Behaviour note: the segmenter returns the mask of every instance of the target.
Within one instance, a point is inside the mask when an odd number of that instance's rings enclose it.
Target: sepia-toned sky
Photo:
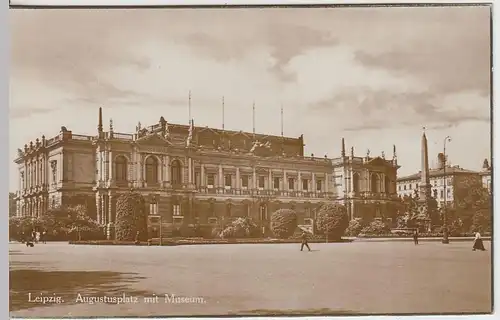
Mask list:
[[[75,133],[96,135],[98,107],[102,106],[106,131],[111,117],[116,132],[132,132],[139,121],[144,125],[156,124],[161,116],[171,123],[188,123],[188,91],[192,91],[192,116],[198,126],[222,127],[221,99],[225,97],[225,129],[252,131],[252,101],[256,106],[256,132],[280,135],[280,106],[284,107],[284,134],[296,137],[304,133],[307,155],[339,157],[342,136],[346,139],[347,148],[354,147],[356,155],[363,156],[369,148],[372,155],[392,156],[392,145],[396,144],[401,176],[420,170],[420,141],[423,125],[427,128],[431,164],[435,163],[447,134],[453,138],[447,147],[450,162],[471,170],[481,170],[483,158],[490,158],[490,7],[406,8],[374,8],[201,9],[57,10],[11,10],[10,125],[10,158],[14,159],[18,148],[44,134],[48,138],[54,137],[63,125]],[[11,163],[10,190],[17,190],[17,167]]]

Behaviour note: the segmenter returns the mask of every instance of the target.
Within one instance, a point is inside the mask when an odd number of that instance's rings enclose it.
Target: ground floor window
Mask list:
[[[156,203],[150,203],[149,214],[152,215],[157,215],[158,213],[158,204]]]
[[[178,204],[174,204],[173,207],[173,215],[176,216],[180,216],[181,214],[181,206]]]

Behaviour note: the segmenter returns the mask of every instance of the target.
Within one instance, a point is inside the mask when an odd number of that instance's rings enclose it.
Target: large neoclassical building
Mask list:
[[[270,215],[279,208],[293,208],[299,213],[299,224],[314,225],[315,212],[323,202],[338,202],[347,204],[350,217],[381,218],[393,218],[399,207],[396,189],[397,161],[395,151],[392,159],[385,159],[384,155],[377,157],[355,157],[353,148],[347,156],[343,138],[340,158],[304,156],[304,136],[296,138],[232,131],[195,126],[193,121],[188,125],[169,124],[162,116],[158,123],[148,127],[137,126],[134,133],[115,133],[111,121],[108,132],[103,129],[102,109],[100,109],[96,136],[78,135],[63,127],[58,135],[50,139],[42,137],[18,150],[19,188],[17,195],[17,215],[40,216],[52,206],[81,204],[87,207],[88,214],[111,230],[115,217],[116,198],[132,190],[143,194],[148,204],[151,228],[157,230],[160,223],[166,228],[198,224],[216,224],[242,216],[251,216],[265,229],[269,228]]]

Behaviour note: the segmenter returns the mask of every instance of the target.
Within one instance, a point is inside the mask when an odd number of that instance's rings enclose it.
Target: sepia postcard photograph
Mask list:
[[[359,5],[118,8],[34,7],[11,6],[9,10],[10,61],[9,80],[9,313],[12,318],[179,317],[428,315],[491,314],[493,309],[492,5]]]

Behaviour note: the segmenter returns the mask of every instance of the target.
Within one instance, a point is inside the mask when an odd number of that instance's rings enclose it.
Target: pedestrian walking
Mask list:
[[[418,229],[415,229],[413,235],[414,244],[417,245],[418,245]]]
[[[38,243],[40,242],[41,233],[38,231],[36,231],[35,236],[35,242]]]
[[[486,250],[484,246],[483,241],[479,232],[476,232],[475,234],[475,238],[473,244],[473,251],[479,250],[484,251]]]
[[[41,238],[42,243],[46,244],[46,241],[47,233],[45,229],[42,233]]]
[[[304,230],[301,237],[302,239],[301,246],[301,250],[302,252],[305,245],[310,252],[311,250],[308,244],[307,234]]]

